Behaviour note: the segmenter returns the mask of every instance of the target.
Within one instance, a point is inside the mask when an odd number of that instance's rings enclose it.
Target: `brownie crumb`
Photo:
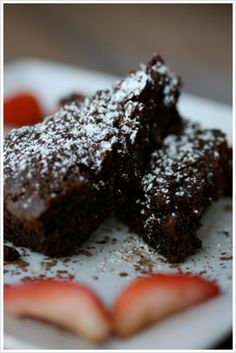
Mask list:
[[[69,273],[65,270],[58,270],[57,273],[57,274],[61,275],[59,274],[67,274]]]
[[[227,261],[232,260],[232,256],[222,256],[221,255],[220,260]]]
[[[230,233],[228,229],[224,229],[220,230],[216,233],[221,234],[225,236],[228,237],[230,236]]]
[[[42,261],[41,264],[46,268],[44,269],[49,270],[51,269],[55,266],[57,265],[57,261],[56,260],[52,260],[50,261],[44,261],[46,262]]]
[[[19,252],[14,248],[9,246],[4,245],[4,260],[7,261],[11,262],[14,261],[18,260],[20,256]]]
[[[83,250],[83,249],[79,251],[79,254],[89,257],[92,257],[93,255],[90,251],[86,250]]]
[[[128,275],[128,273],[124,272],[119,273],[119,276],[122,277],[127,277]]]
[[[24,284],[26,282],[30,282],[34,280],[30,277],[28,276],[26,276],[21,280]]]
[[[38,279],[47,279],[45,278],[50,279],[50,277],[49,277],[44,274],[41,274],[37,277],[35,277],[36,281]]]

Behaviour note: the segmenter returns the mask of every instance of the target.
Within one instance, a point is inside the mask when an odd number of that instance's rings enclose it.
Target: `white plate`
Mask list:
[[[48,277],[59,276],[66,279],[71,275],[75,279],[87,284],[99,294],[107,305],[110,305],[121,289],[132,279],[140,275],[143,271],[170,272],[190,272],[200,274],[207,278],[216,280],[221,288],[221,294],[218,298],[211,300],[165,320],[155,325],[132,338],[124,340],[113,338],[101,346],[96,347],[77,336],[45,323],[24,319],[20,320],[5,318],[5,347],[19,349],[78,349],[87,348],[132,349],[202,349],[215,346],[230,330],[232,325],[232,224],[231,199],[225,198],[213,204],[206,213],[203,220],[203,226],[199,231],[199,236],[203,241],[203,250],[195,255],[188,258],[185,263],[177,267],[166,264],[161,257],[151,250],[134,234],[129,233],[127,228],[115,219],[108,219],[82,248],[80,254],[58,260],[52,265],[52,260],[40,254],[30,252],[26,249],[19,248],[23,259],[29,264],[25,267],[20,268],[13,265],[6,265],[5,283],[17,283],[24,277],[37,278],[41,275]],[[40,99],[46,111],[54,110],[59,98],[72,92],[81,91],[87,94],[91,94],[97,89],[108,88],[117,79],[111,76],[48,62],[36,60],[23,60],[5,66],[5,74],[4,87],[6,96],[18,91],[29,90],[35,93]],[[232,142],[232,113],[231,108],[222,104],[184,94],[180,98],[179,109],[184,116],[200,122],[206,127],[212,127],[221,128]]]

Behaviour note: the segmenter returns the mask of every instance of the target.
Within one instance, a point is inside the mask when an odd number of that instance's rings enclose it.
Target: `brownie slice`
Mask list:
[[[98,228],[102,221],[118,207],[124,199],[129,185],[136,183],[141,176],[152,141],[153,132],[161,119],[171,119],[179,93],[180,80],[164,63],[160,56],[154,56],[147,65],[141,65],[138,70],[129,74],[124,80],[117,82],[111,90],[99,91],[91,98],[86,98],[80,102],[73,101],[65,105],[60,111],[45,119],[42,123],[13,130],[6,136],[4,146],[4,221],[5,237],[18,245],[29,247],[33,250],[60,257],[88,238],[91,232]],[[166,127],[170,122],[165,123],[159,124]]]
[[[167,258],[168,262],[182,262],[186,256],[201,248],[201,242],[196,233],[201,224],[203,214],[213,199],[224,193],[228,177],[225,171],[229,170],[230,151],[224,134],[218,130],[203,129],[198,125],[183,120],[181,133],[178,129],[174,135],[169,135],[164,139],[162,148],[153,152],[147,170],[140,183],[138,188],[132,190],[128,199],[122,208],[121,217],[152,247]]]

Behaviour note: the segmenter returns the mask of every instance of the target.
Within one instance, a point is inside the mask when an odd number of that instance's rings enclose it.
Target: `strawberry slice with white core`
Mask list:
[[[202,278],[197,276],[174,274],[158,274],[147,278],[140,278],[135,280],[122,291],[113,305],[112,311],[113,329],[119,335],[125,337],[130,336],[148,325],[165,317],[215,296],[219,293],[219,289],[217,285]]]
[[[27,284],[23,284],[10,286],[4,285],[4,310],[6,315],[21,316],[25,316],[43,319],[56,324],[74,332],[84,337],[93,341],[101,341],[107,338],[110,332],[110,321],[109,316],[99,298],[88,288],[82,284],[72,283],[64,281],[54,280],[43,280],[35,282],[31,282]]]

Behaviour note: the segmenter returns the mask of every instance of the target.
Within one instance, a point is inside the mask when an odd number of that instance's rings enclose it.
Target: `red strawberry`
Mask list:
[[[36,282],[31,282],[27,284],[8,286],[4,286],[4,310],[7,315],[20,316],[29,316],[46,320],[52,322],[94,341],[102,341],[109,335],[110,327],[110,322],[109,317],[103,305],[95,294],[85,286],[81,284],[77,284],[63,281],[51,280],[43,280]]]
[[[28,93],[21,93],[10,97],[4,100],[4,124],[9,125],[18,126],[27,125],[31,125],[39,122],[42,120],[43,116],[40,105],[37,100],[32,94]]]
[[[151,277],[136,279],[127,287],[123,291],[115,302],[112,309],[112,317],[114,330],[121,336],[125,337],[133,334],[143,328],[147,325],[169,315],[215,296],[219,293],[219,289],[217,285],[202,278],[195,276],[173,274],[167,275],[158,274]]]

